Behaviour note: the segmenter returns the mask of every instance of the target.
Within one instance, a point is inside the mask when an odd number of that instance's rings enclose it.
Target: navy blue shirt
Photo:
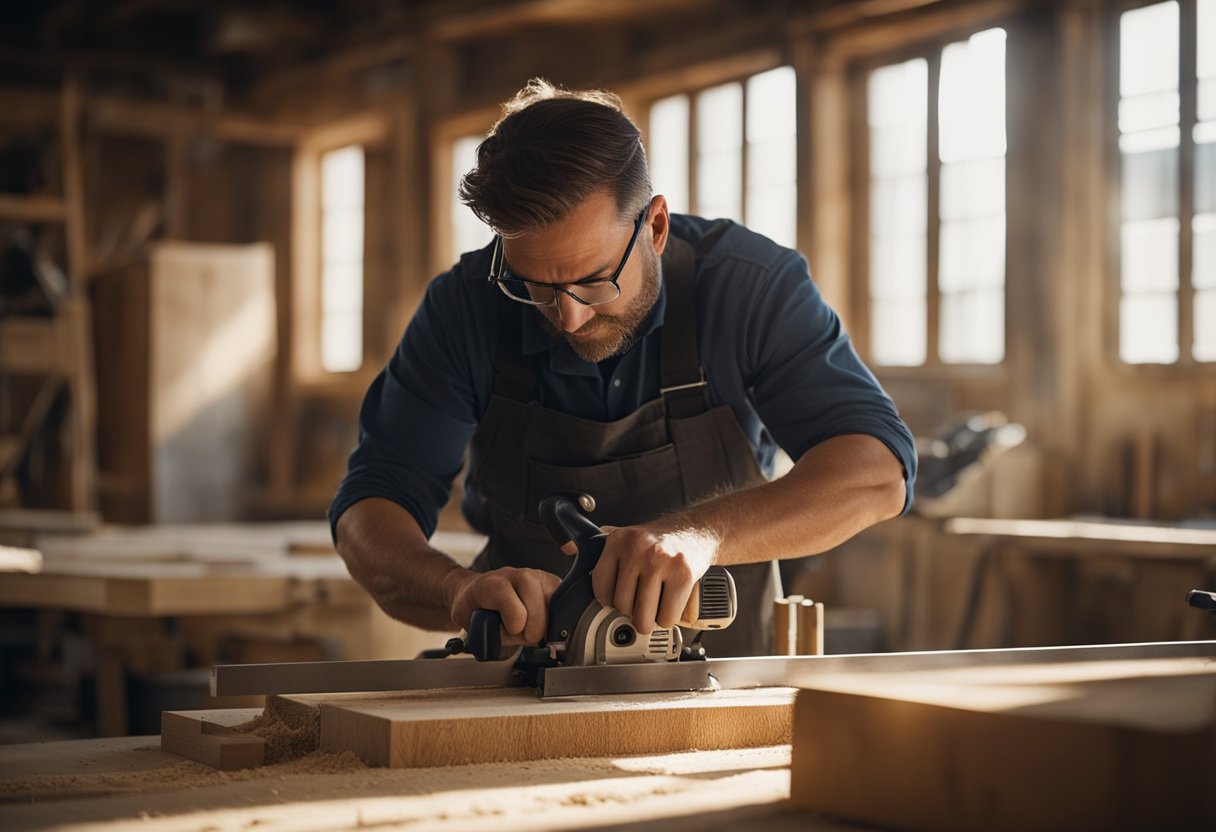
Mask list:
[[[390,361],[368,389],[359,416],[359,440],[329,512],[332,526],[353,503],[372,496],[388,499],[409,510],[429,538],[492,392],[499,331],[507,315],[520,316],[522,353],[536,358],[539,404],[586,420],[611,421],[624,417],[660,394],[659,337],[667,303],[664,285],[633,346],[617,359],[597,365],[581,360],[564,340],[552,338],[540,327],[538,310],[511,300],[488,281],[490,246],[462,256],[459,263],[433,281]],[[901,462],[907,485],[905,512],[911,504],[916,462],[913,440],[892,402],[854,351],[837,315],[822,299],[800,254],[728,221],[672,215],[670,232],[694,245],[711,231],[721,235],[703,252],[696,271],[699,350],[713,404],[728,403],[752,445],[762,469],[770,474],[777,445],[796,460],[809,448],[836,435],[860,433],[882,440]]]

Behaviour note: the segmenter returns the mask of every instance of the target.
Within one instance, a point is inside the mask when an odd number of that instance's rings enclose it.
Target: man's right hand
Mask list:
[[[451,607],[452,622],[460,629],[467,628],[472,612],[477,609],[496,610],[501,614],[504,632],[503,645],[536,645],[545,637],[549,600],[561,581],[556,575],[542,570],[505,567],[484,573],[467,573],[454,592]]]

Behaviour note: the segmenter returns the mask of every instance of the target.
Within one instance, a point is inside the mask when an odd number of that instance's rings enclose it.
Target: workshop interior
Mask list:
[[[1216,0],[103,0],[43,0],[0,7],[0,828],[15,830],[344,829],[660,829],[1216,829]],[[539,644],[514,644],[499,611],[477,608],[466,626],[427,630],[390,616],[338,555],[328,512],[361,435],[360,410],[439,276],[491,247],[515,256],[520,241],[485,224],[460,191],[508,100],[533,79],[613,93],[639,132],[653,187],[673,214],[730,220],[803,257],[815,288],[915,441],[911,507],[820,552],[779,560],[780,593],[760,600],[721,565],[700,574],[677,624],[648,633],[596,595],[593,574],[617,528],[592,487],[528,488],[527,514],[572,564],[547,603],[547,629]],[[429,544],[465,568],[482,563],[488,539],[461,510],[467,464],[454,478]],[[756,614],[762,604],[767,649],[753,656],[715,655],[715,642]],[[771,479],[799,475],[789,447],[771,460]],[[491,273],[467,284],[509,305]]]

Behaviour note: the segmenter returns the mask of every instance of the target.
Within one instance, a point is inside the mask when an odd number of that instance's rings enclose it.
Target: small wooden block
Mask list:
[[[263,765],[265,756],[265,741],[259,737],[234,732],[233,728],[254,718],[262,713],[261,709],[232,709],[228,710],[170,711],[162,712],[161,749],[213,767],[220,770],[235,770]]]
[[[320,748],[330,751],[353,751],[369,765],[397,768],[442,766],[489,762],[615,756],[782,745],[789,742],[794,692],[790,687],[712,692],[582,697],[541,700],[530,690],[474,690],[314,696],[281,696],[270,701],[295,700],[317,705],[320,710]]]
[[[812,689],[801,691],[796,701],[791,772],[791,801],[795,806],[886,827],[914,830],[965,830],[1190,829],[1203,827],[1216,817],[1216,669],[1210,659],[1196,658],[963,668],[948,671],[828,675]]]

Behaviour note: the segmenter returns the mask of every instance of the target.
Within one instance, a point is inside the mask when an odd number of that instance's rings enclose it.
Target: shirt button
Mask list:
[[[613,386],[617,388],[621,387],[621,381],[619,378],[613,380]]]

